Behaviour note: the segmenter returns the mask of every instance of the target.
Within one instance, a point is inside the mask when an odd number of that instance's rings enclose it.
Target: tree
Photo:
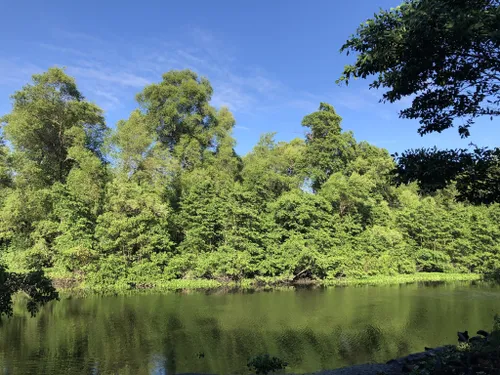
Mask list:
[[[64,182],[71,169],[78,161],[78,157],[70,150],[75,147],[83,147],[102,159],[101,147],[106,131],[102,110],[92,103],[86,101],[77,88],[74,79],[66,75],[62,69],[56,68],[50,68],[47,72],[33,75],[33,83],[27,85],[13,95],[13,109],[11,113],[0,119],[3,124],[5,137],[11,144],[14,150],[14,159],[17,163],[17,178],[22,178],[32,185],[36,184],[40,187],[48,186],[55,182]]]
[[[27,294],[29,298],[27,305],[28,310],[33,317],[41,306],[52,300],[58,299],[58,294],[52,285],[51,280],[44,276],[43,271],[35,271],[25,274],[19,274],[7,271],[6,267],[0,263],[0,319],[3,315],[12,316],[12,296],[18,292],[23,292]]]
[[[371,180],[376,185],[372,191],[373,195],[379,195],[392,204],[393,196],[393,175],[395,167],[394,160],[386,149],[380,148],[363,141],[356,146],[356,158],[345,167],[344,175],[351,176],[354,172]]]
[[[231,133],[236,121],[228,109],[210,106],[212,91],[209,81],[188,70],[164,73],[162,82],[145,87],[138,96],[139,106],[127,119],[119,121],[108,139],[100,108],[84,100],[73,80],[58,69],[50,69],[14,95],[14,108],[4,119],[0,141],[0,260],[10,268],[0,267],[0,310],[10,311],[12,293],[23,290],[33,297],[35,307],[55,296],[42,270],[98,291],[152,287],[174,279],[197,278],[238,281],[246,278],[281,280],[351,278],[422,271],[439,272],[483,272],[500,268],[500,207],[499,203],[500,149],[477,148],[470,150],[410,150],[393,160],[386,150],[355,140],[352,133],[341,131],[341,118],[330,104],[321,103],[319,110],[304,117],[302,125],[308,128],[307,138],[276,142],[271,134],[264,134],[251,152],[241,158],[235,151],[236,142]]]
[[[141,260],[149,260],[157,254],[162,253],[167,258],[171,257],[172,244],[170,232],[173,213],[167,199],[167,186],[171,184],[175,170],[170,151],[163,148],[154,129],[152,129],[147,116],[138,110],[134,110],[128,119],[119,121],[111,138],[117,164],[113,178],[107,185],[104,207],[98,219],[96,230],[99,251],[104,255],[117,255],[123,257],[129,265]]]
[[[97,217],[101,211],[106,175],[106,165],[103,146],[107,133],[102,110],[94,104],[87,101],[79,91],[74,80],[58,68],[50,68],[46,73],[33,75],[31,84],[26,85],[12,96],[13,106],[11,113],[2,118],[4,134],[12,149],[12,187],[6,196],[0,215],[0,238],[12,248],[23,250],[25,267],[52,267],[56,258],[60,264],[72,271],[78,269],[82,261],[86,262],[93,249],[93,233]]]
[[[411,246],[404,240],[403,235],[397,228],[379,225],[375,225],[362,232],[356,244],[358,248],[358,254],[362,254],[363,260],[363,271],[368,274],[374,275],[381,274],[389,275],[411,273],[416,273],[416,265]]]
[[[464,172],[457,177],[457,188],[459,192],[459,199],[468,201],[477,204],[481,203],[485,204],[500,203],[500,148],[495,148],[491,150],[484,148],[477,148],[469,155],[471,162],[466,164]]]
[[[332,246],[317,246],[320,244],[331,243],[331,235],[333,234],[334,218],[331,214],[332,207],[321,195],[314,195],[297,189],[285,193],[269,206],[275,224],[272,230],[277,236],[278,244],[270,247],[272,252],[275,270],[284,275],[293,278],[317,276],[324,277],[328,268],[325,253],[332,251]]]
[[[134,110],[127,120],[120,120],[116,125],[116,130],[112,135],[111,140],[115,150],[115,157],[119,164],[120,171],[130,177],[135,176],[139,181],[143,179],[142,174],[147,174],[149,169],[147,160],[153,155],[152,149],[156,146],[154,142],[155,136],[146,120],[145,115],[138,110]]]
[[[458,175],[464,171],[466,165],[469,161],[467,150],[463,149],[451,150],[439,150],[435,147],[430,149],[423,149],[408,150],[399,155],[395,153],[395,159],[397,163],[396,176],[395,174],[397,184],[406,183],[417,182],[422,193],[427,194],[432,193],[439,189],[443,189],[456,179]]]
[[[332,106],[326,103],[320,103],[319,110],[304,117],[302,121],[302,126],[307,127],[311,130],[306,136],[305,166],[309,172],[309,176],[312,181],[312,186],[314,190],[318,190],[321,186],[333,173],[342,171],[346,168],[347,164],[355,158],[356,142],[351,132],[343,132],[340,125],[341,121],[341,117],[337,114]]]
[[[450,257],[451,245],[453,242],[453,225],[449,212],[443,207],[438,206],[437,201],[432,197],[426,197],[420,200],[414,192],[403,190],[399,192],[407,195],[400,198],[401,209],[396,212],[396,217],[397,225],[402,232],[407,243],[413,247],[413,251],[415,255],[417,267],[418,271],[431,272],[442,272],[451,269],[451,261]]]
[[[166,203],[161,201],[161,197],[149,188],[133,181],[129,181],[119,176],[108,187],[108,192],[103,214],[99,217],[96,232],[99,243],[99,249],[104,254],[118,254],[122,256],[129,262],[145,258],[149,258],[152,254],[162,252],[169,253],[172,244],[169,233],[169,218],[171,211]]]
[[[0,191],[5,188],[10,186],[12,182],[12,173],[10,153],[8,149],[5,145],[4,140],[0,132]]]
[[[419,119],[421,125],[418,131],[421,135],[432,132],[440,132],[453,126],[455,120],[464,119],[457,129],[462,137],[470,136],[469,129],[477,117],[484,116],[494,117],[500,115],[500,34],[497,29],[500,22],[500,2],[496,0],[407,0],[399,6],[388,11],[382,11],[361,25],[340,50],[357,54],[356,63],[346,66],[338,82],[348,83],[353,78],[366,78],[375,75],[370,88],[387,88],[382,97],[383,102],[396,102],[405,97],[411,98],[413,104],[399,113],[402,118]]]
[[[395,171],[395,180],[397,184],[417,182],[422,194],[432,194],[441,189],[444,189],[455,182],[458,193],[456,198],[461,201],[467,201],[475,204],[500,202],[500,188],[498,182],[500,178],[500,148],[489,149],[477,147],[471,151],[465,149],[447,150],[438,150],[438,148],[409,150],[404,152],[400,156],[396,154],[397,167]]]
[[[183,168],[190,169],[200,162],[204,149],[213,145],[214,137],[213,129],[216,124],[216,111],[209,104],[213,90],[208,80],[204,78],[199,78],[196,73],[188,70],[172,71],[164,74],[162,82],[145,87],[143,91],[137,95],[137,100],[145,112],[147,122],[151,127],[151,131],[155,133],[156,139],[174,155],[178,158]]]
[[[301,139],[295,139],[290,142],[275,142],[273,132],[262,135],[258,143],[251,152],[244,157],[244,167],[242,171],[242,177],[244,186],[249,190],[256,192],[263,200],[267,201],[275,199],[285,192],[301,187],[306,176],[306,172],[303,167],[304,162],[305,142]]]
[[[335,210],[341,217],[350,216],[355,218],[357,222],[365,226],[367,225],[371,217],[371,212],[376,203],[378,198],[374,192],[376,186],[373,180],[367,175],[362,176],[355,172],[348,177],[339,172],[331,176],[321,189],[320,194],[325,200],[329,202]]]
[[[270,237],[265,227],[269,227],[268,216],[262,210],[261,201],[255,192],[246,190],[238,183],[236,183],[229,194],[224,210],[222,222],[223,228],[223,238],[218,250],[220,258],[218,272],[221,275],[228,276],[234,279],[249,278],[259,275],[265,274],[266,270],[262,268],[262,262],[265,258],[265,250],[269,245]]]

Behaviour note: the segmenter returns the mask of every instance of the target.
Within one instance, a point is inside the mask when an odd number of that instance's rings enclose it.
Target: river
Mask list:
[[[248,292],[200,292],[76,298],[63,298],[44,307],[34,319],[25,313],[21,301],[15,307],[15,315],[9,319],[4,318],[0,328],[0,373],[7,374],[165,374],[193,372],[226,374],[247,372],[246,365],[248,357],[262,353],[268,353],[289,361],[287,372],[303,373],[374,361],[380,362],[421,350],[426,346],[435,346],[456,342],[456,331],[466,329],[474,332],[479,329],[490,329],[493,315],[500,310],[500,288],[478,283],[419,284],[404,285],[347,287]]]

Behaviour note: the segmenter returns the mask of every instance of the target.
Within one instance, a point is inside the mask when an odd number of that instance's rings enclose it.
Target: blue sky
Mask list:
[[[162,73],[172,69],[190,68],[209,78],[214,88],[212,103],[216,106],[228,105],[238,121],[234,133],[238,142],[237,151],[244,154],[253,147],[263,132],[276,132],[277,140],[288,140],[305,134],[300,124],[303,116],[317,109],[320,101],[331,103],[343,118],[343,128],[354,132],[356,139],[364,140],[394,152],[416,147],[437,145],[442,148],[465,147],[471,142],[484,146],[498,146],[500,131],[497,121],[481,120],[472,129],[472,137],[462,141],[455,129],[422,137],[417,134],[418,122],[398,119],[397,111],[408,103],[378,104],[380,92],[368,90],[368,81],[357,81],[348,87],[339,87],[335,83],[344,66],[355,58],[341,55],[338,50],[355,28],[379,9],[398,5],[398,0],[361,0],[339,1],[328,0],[184,1],[44,1],[0,0],[2,19],[0,27],[0,115],[10,111],[9,95],[28,81],[31,75],[55,65],[66,67],[69,74],[75,77],[82,93],[105,109],[108,126],[113,127],[117,120],[124,118],[136,107],[134,97],[146,84],[160,81]]]

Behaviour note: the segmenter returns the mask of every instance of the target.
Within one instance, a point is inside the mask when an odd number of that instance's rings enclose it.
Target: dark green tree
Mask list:
[[[440,132],[455,125],[455,120],[464,120],[458,124],[458,131],[463,138],[469,136],[469,128],[479,116],[493,117],[500,115],[500,35],[498,28],[500,21],[500,1],[493,0],[407,0],[397,7],[386,11],[382,10],[372,18],[361,24],[355,34],[342,46],[341,51],[356,54],[356,63],[345,67],[339,82],[347,83],[354,78],[375,78],[370,85],[371,89],[385,88],[381,101],[393,103],[406,97],[411,98],[412,105],[400,112],[400,117],[420,120],[419,133]]]
[[[38,311],[41,306],[52,300],[58,299],[58,294],[52,285],[51,280],[44,276],[43,271],[35,271],[25,274],[20,274],[9,272],[4,265],[0,264],[0,320],[3,315],[12,316],[12,296],[18,292],[24,292],[29,298],[27,305],[28,310],[33,317]]]
[[[447,187],[455,181],[458,193],[456,199],[477,204],[483,203],[488,204],[500,201],[500,187],[498,183],[500,176],[500,148],[489,149],[477,147],[471,151],[464,149],[449,150],[425,149],[408,150],[400,155],[396,155],[397,165],[395,179],[397,184],[417,182],[422,194],[430,194]]]

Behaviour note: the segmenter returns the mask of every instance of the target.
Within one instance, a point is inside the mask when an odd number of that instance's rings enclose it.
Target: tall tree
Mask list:
[[[28,84],[12,96],[13,102],[12,112],[1,119],[6,139],[10,142],[16,155],[18,176],[44,187],[56,182],[64,182],[71,169],[78,161],[78,157],[75,152],[71,153],[70,148],[77,146],[82,146],[97,156],[102,158],[101,147],[106,131],[102,110],[94,104],[86,101],[77,88],[74,79],[65,74],[64,70],[57,68],[50,68],[47,72],[33,75],[32,84]]]
[[[356,142],[353,136],[352,132],[342,132],[341,125],[341,117],[337,114],[332,106],[326,103],[321,103],[318,111],[304,117],[302,121],[302,126],[307,127],[311,130],[306,136],[305,166],[307,169],[312,182],[313,189],[317,190],[334,173],[344,170],[349,162],[355,158]]]
[[[232,146],[228,149],[222,149],[206,158],[201,167],[189,172],[185,172],[182,178],[182,196],[180,204],[179,225],[182,229],[184,239],[180,246],[188,253],[202,254],[216,251],[223,241],[224,237],[225,218],[238,175],[238,169],[239,160],[233,153]]]
[[[336,212],[342,217],[348,215],[356,218],[356,221],[366,226],[371,216],[371,211],[376,204],[378,198],[374,191],[376,186],[374,181],[367,175],[360,176],[356,171],[348,177],[339,172],[331,176],[327,182],[323,186],[320,193],[327,201],[331,203]]]
[[[143,91],[137,95],[138,102],[145,111],[147,122],[156,134],[156,138],[160,142],[178,158],[183,168],[191,169],[201,160],[204,149],[213,145],[214,137],[212,130],[216,123],[216,116],[215,109],[209,103],[213,90],[208,80],[204,78],[199,78],[197,74],[189,70],[171,71],[164,74],[162,82],[145,87]]]
[[[498,30],[500,22],[500,2],[496,0],[407,0],[399,6],[388,11],[382,11],[361,25],[353,36],[342,46],[341,51],[357,53],[356,63],[345,67],[339,81],[348,83],[352,78],[368,78],[375,75],[370,88],[387,88],[382,97],[382,101],[395,102],[405,97],[411,98],[413,104],[400,112],[400,117],[420,120],[419,134],[440,132],[454,125],[455,120],[463,119],[458,128],[460,135],[466,138],[470,133],[469,129],[478,116],[500,116],[500,34]]]
[[[52,258],[58,253],[58,259],[72,270],[80,258],[86,258],[92,249],[93,232],[97,216],[102,208],[103,187],[106,174],[103,145],[107,132],[101,108],[87,101],[79,91],[74,80],[58,68],[50,68],[46,73],[33,75],[32,82],[13,95],[13,107],[11,113],[2,118],[4,133],[13,150],[14,187],[7,197],[0,216],[0,232],[9,243],[26,251],[26,266],[37,268],[52,265]]]
[[[116,164],[112,181],[107,183],[103,211],[97,220],[96,235],[98,242],[98,250],[104,256],[119,256],[129,265],[136,261],[143,260],[149,260],[157,254],[162,253],[169,257],[172,244],[170,237],[170,231],[172,212],[167,197],[168,186],[172,183],[172,174],[175,170],[171,168],[173,163],[168,150],[163,149],[155,131],[151,127],[145,114],[135,109],[128,119],[119,121],[111,138]]]
[[[99,218],[96,233],[99,243],[99,249],[104,254],[117,254],[122,256],[129,262],[150,258],[153,253],[170,252],[172,244],[170,240],[169,229],[169,217],[171,213],[170,208],[153,189],[120,176],[113,181],[108,187],[108,196],[104,208],[104,212]]]

